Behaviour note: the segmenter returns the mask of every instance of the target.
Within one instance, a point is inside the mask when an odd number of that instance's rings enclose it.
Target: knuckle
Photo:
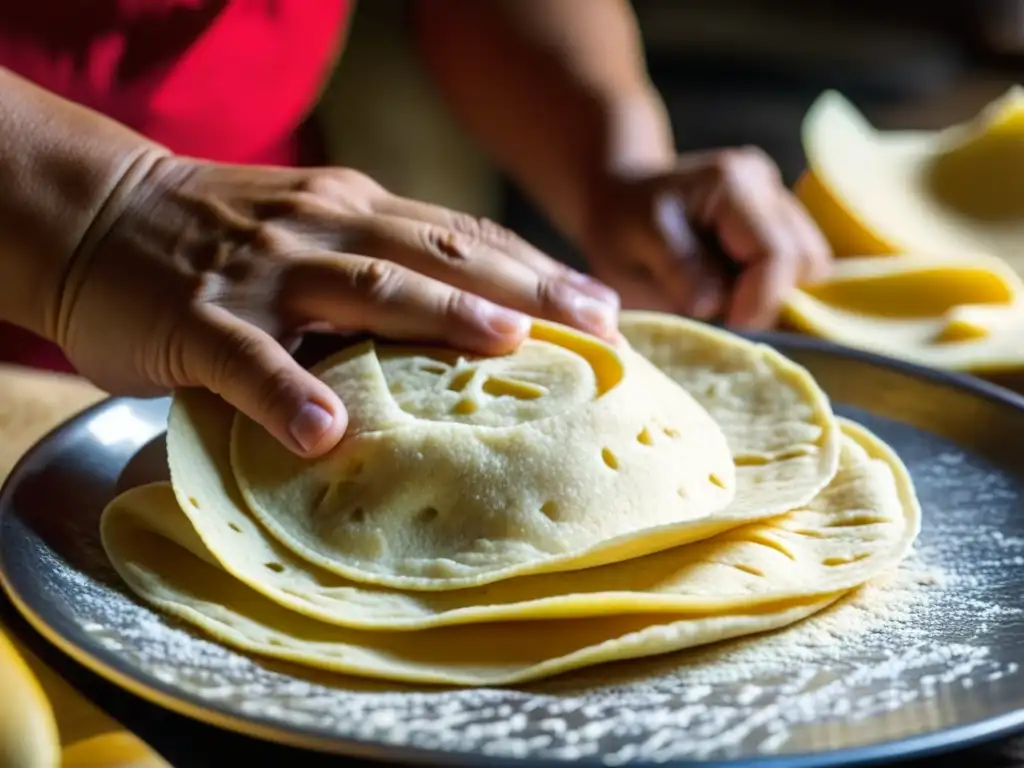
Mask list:
[[[774,167],[774,162],[768,154],[759,146],[750,144],[740,147],[738,150],[747,163],[755,164],[754,163],[769,167]]]
[[[460,211],[450,211],[448,214],[448,227],[454,232],[462,235],[468,237],[476,238],[480,236],[482,231],[481,220],[474,216]]]
[[[477,239],[473,236],[448,228],[428,224],[421,227],[418,231],[420,246],[428,253],[437,259],[455,264],[467,261],[471,258],[476,250]]]
[[[476,298],[465,292],[455,288],[451,288],[446,293],[441,302],[440,313],[445,317],[455,320],[460,320],[474,315],[474,303],[478,301]]]
[[[534,285],[534,298],[537,305],[547,310],[558,309],[564,308],[567,302],[567,298],[565,289],[561,282],[553,278],[539,277]]]
[[[307,191],[301,191],[290,194],[286,201],[290,217],[302,219],[314,219],[328,215],[333,212],[332,207],[325,202],[324,196]]]
[[[519,245],[522,241],[508,229],[485,217],[478,217],[462,212],[450,212],[449,229],[472,242],[485,243],[490,246],[505,250],[514,245]]]
[[[477,234],[480,240],[497,249],[506,252],[511,252],[526,247],[526,243],[510,230],[487,218],[474,218]]]
[[[332,197],[343,185],[330,173],[319,171],[311,171],[304,174],[294,185],[294,192],[299,195],[306,195],[314,197]]]
[[[384,194],[385,190],[381,185],[365,174],[350,168],[337,168],[332,170],[325,174],[335,186],[374,195]]]
[[[741,167],[744,163],[744,156],[743,149],[739,148],[728,148],[720,150],[716,153],[713,159],[713,165],[718,172],[724,175],[728,175],[735,172],[738,166]]]
[[[399,289],[402,279],[399,268],[392,263],[379,259],[366,259],[358,264],[354,269],[351,276],[353,290],[359,295],[367,297],[376,302],[385,302],[391,299]]]
[[[254,367],[252,362],[262,357],[262,341],[253,335],[246,333],[235,333],[226,337],[224,343],[219,346],[209,367],[210,381],[206,383],[214,392],[224,393],[233,382],[244,380]],[[281,402],[296,397],[293,383],[285,370],[275,369],[265,373],[256,385],[252,395],[255,405],[262,409],[270,409]]]
[[[268,412],[283,403],[291,402],[299,399],[292,380],[287,371],[278,368],[268,372],[258,384],[253,395],[257,408],[263,411]]]
[[[273,252],[287,247],[287,236],[283,228],[272,222],[261,221],[256,223],[249,229],[246,244],[250,249],[261,252]]]
[[[297,195],[313,199],[322,205],[322,200],[328,200],[335,206],[339,206],[347,212],[360,213],[369,213],[374,201],[387,194],[383,187],[366,175],[351,169],[312,170],[306,173],[298,180],[293,189]]]
[[[222,342],[216,346],[208,367],[209,380],[206,384],[217,392],[223,392],[226,384],[235,380],[244,364],[245,359],[254,353],[255,340],[244,334],[231,333],[225,336]]]
[[[754,145],[741,146],[722,150],[716,155],[715,162],[716,170],[724,177],[728,179],[754,174],[762,176],[767,174],[774,176],[779,173],[777,166],[770,156],[762,149]]]

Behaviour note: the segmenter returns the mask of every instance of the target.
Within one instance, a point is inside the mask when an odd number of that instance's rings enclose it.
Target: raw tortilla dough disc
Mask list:
[[[825,487],[836,471],[840,443],[839,428],[827,397],[808,372],[768,346],[752,343],[735,335],[687,319],[654,312],[622,312],[619,329],[635,351],[647,359],[688,392],[709,412],[726,436],[736,467],[736,495],[728,507],[713,517],[721,521],[743,521],[777,514],[802,506]]]
[[[910,480],[899,461],[859,427],[844,421],[847,434],[839,470],[827,488],[806,505],[782,517],[740,527],[703,542],[618,563],[580,571],[522,577],[480,587],[444,592],[405,592],[356,584],[304,562],[270,537],[244,511],[227,462],[223,422],[231,417],[212,395],[201,394],[190,403],[203,426],[202,443],[211,454],[223,456],[199,508],[217,506],[223,517],[198,514],[194,504],[176,499],[170,483],[131,492],[114,502],[104,516],[104,531],[113,548],[123,550],[121,529],[136,529],[162,535],[210,562],[283,607],[325,622],[361,629],[410,630],[466,623],[580,617],[626,613],[736,610],[756,605],[847,590],[898,561],[917,532],[918,514]],[[222,489],[226,497],[215,500],[213,490]],[[878,455],[870,456],[862,446],[868,446]]]
[[[797,192],[840,256],[903,253],[938,255],[990,254],[1007,260],[1019,273],[1024,269],[1024,91],[1016,87],[969,122],[940,131],[878,131],[840,94],[829,91],[820,96],[803,119],[803,143],[811,173],[798,184]]]
[[[678,549],[680,593],[692,584],[691,593],[712,598],[719,589],[732,589],[739,598],[730,608],[709,613],[634,613],[588,618],[533,621],[429,629],[417,632],[367,632],[330,625],[286,608],[245,585],[224,569],[175,506],[174,496],[166,484],[149,485],[127,492],[109,507],[102,520],[103,543],[115,567],[128,584],[149,603],[200,628],[226,644],[245,651],[333,671],[402,681],[464,685],[494,685],[519,683],[609,661],[659,654],[788,625],[825,607],[849,589],[891,567],[905,555],[917,531],[919,510],[907,472],[892,451],[862,428],[847,424],[842,467],[819,505],[766,522],[749,525],[710,541]],[[797,596],[758,604],[756,580],[776,580],[787,587],[775,593]],[[830,577],[849,568],[855,577]],[[585,574],[571,574],[585,584]],[[843,503],[853,497],[863,503]]]
[[[320,365],[317,372],[341,397],[349,412],[349,429],[340,446],[320,461],[297,459],[253,421],[237,414],[232,433],[231,460],[238,486],[250,510],[274,537],[305,560],[351,580],[403,589],[442,590],[479,585],[530,573],[570,570],[639,556],[674,545],[733,499],[734,467],[724,434],[703,408],[646,361],[564,327],[536,322],[530,340],[508,356],[470,360],[439,349],[386,348],[367,343],[345,351]],[[180,443],[181,422],[172,420],[169,439],[173,482],[189,495],[201,496],[183,465],[198,449]]]
[[[879,257],[847,258],[837,261],[828,280],[794,292],[786,304],[784,321],[799,330],[844,345],[872,351],[927,366],[980,373],[1007,371],[1024,367],[1024,302],[1024,287],[1015,273],[996,257],[945,257],[903,255]]]
[[[443,592],[403,592],[363,585],[317,568],[279,543],[252,517],[240,495],[229,461],[229,431],[234,411],[208,392],[188,391],[177,394],[170,418],[168,449],[177,500],[183,512],[166,516],[178,526],[192,526],[225,569],[254,589],[290,608],[326,622],[367,629],[413,629],[450,624],[547,616],[568,617],[627,611],[705,610],[750,601],[769,601],[807,588],[790,560],[761,546],[747,563],[748,571],[775,570],[774,582],[720,565],[706,568],[702,582],[693,567],[681,568],[673,551],[580,571],[518,578],[482,587]],[[691,388],[714,416],[725,423],[725,434],[746,466],[740,466],[735,501],[701,528],[691,527],[692,540],[751,521],[806,506],[835,474],[839,450],[838,428],[825,396],[804,371],[768,348],[690,322],[656,316],[631,316],[630,334],[683,384]],[[853,515],[860,507],[880,510],[868,527],[845,527],[849,540],[836,539],[838,529],[814,541],[799,538],[779,546],[804,552],[800,560],[821,562],[855,546],[857,534],[877,535],[873,526],[884,518],[897,524],[901,516],[894,501],[855,495],[828,499],[832,516]],[[861,579],[852,563],[840,568],[826,567],[820,576],[838,589]],[[662,351],[662,344],[680,349],[689,368]],[[827,528],[830,516],[808,525]],[[885,488],[883,483],[859,488]],[[775,556],[776,565],[762,561]],[[712,585],[729,584],[721,591]]]

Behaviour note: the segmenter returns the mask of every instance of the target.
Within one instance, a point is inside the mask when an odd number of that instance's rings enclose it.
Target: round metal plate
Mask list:
[[[1003,734],[1024,725],[1024,686],[1019,678],[1024,642],[1024,399],[972,379],[932,372],[803,338],[777,335],[763,338],[814,372],[842,414],[858,419],[896,448],[916,480],[925,515],[916,563],[918,579],[914,598],[874,617],[867,628],[820,621],[813,633],[798,626],[788,655],[759,655],[759,649],[788,647],[775,635],[703,650],[584,671],[521,690],[420,690],[318,674],[239,655],[148,609],[127,592],[113,573],[99,543],[96,518],[107,501],[123,488],[166,476],[162,442],[169,402],[112,399],[76,418],[44,439],[13,471],[0,497],[0,574],[9,596],[34,629],[75,660],[140,697],[200,721],[268,740],[328,752],[441,765],[557,764],[568,761],[608,765],[641,764],[851,765],[938,751]]]

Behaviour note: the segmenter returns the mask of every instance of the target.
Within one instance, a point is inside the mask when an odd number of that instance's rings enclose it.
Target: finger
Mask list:
[[[338,332],[366,332],[390,338],[441,342],[483,354],[505,354],[517,348],[529,333],[530,319],[526,315],[491,302],[471,293],[413,271],[393,262],[361,255],[324,253],[301,258],[287,273],[282,298],[283,310],[305,323],[325,322]]]
[[[347,412],[332,389],[302,368],[271,336],[219,307],[208,306],[203,309],[206,322],[184,331],[182,353],[189,378],[216,393],[265,428],[286,447],[297,454],[311,458],[323,455],[337,444],[347,428]]]
[[[361,255],[399,264],[415,272],[523,313],[568,324],[599,336],[608,336],[617,326],[618,302],[610,303],[600,300],[564,279],[562,272],[544,268],[539,271],[477,237],[460,234],[433,224],[396,217],[372,216],[349,222],[357,234],[352,241],[352,249]]]
[[[375,211],[385,215],[428,223],[462,236],[469,241],[478,240],[493,251],[501,252],[529,267],[538,274],[553,280],[563,280],[595,298],[606,303],[614,304],[618,302],[617,292],[596,278],[577,271],[548,256],[509,230],[489,220],[428,203],[394,196],[390,196],[375,205]]]
[[[798,284],[813,284],[826,279],[831,271],[832,263],[832,250],[821,231],[799,201],[787,192],[782,201],[802,257],[802,268],[798,277]]]
[[[731,326],[755,330],[763,330],[771,327],[778,315],[782,302],[796,283],[799,261],[794,258],[779,255],[766,257],[748,266],[737,279],[733,293],[726,322]]]
[[[796,284],[802,267],[801,247],[793,230],[789,212],[782,207],[778,191],[765,189],[760,185],[734,184],[723,191],[719,209],[715,213],[715,224],[721,244],[727,255],[743,266],[743,272],[735,285],[728,316],[730,323],[752,328],[768,327],[778,313],[782,300]]]
[[[720,313],[723,307],[726,293],[725,269],[696,234],[689,219],[682,197],[673,191],[656,196],[654,214],[656,241],[645,250],[638,249],[636,255],[652,272],[663,293],[673,299],[677,310],[701,319],[708,319]]]

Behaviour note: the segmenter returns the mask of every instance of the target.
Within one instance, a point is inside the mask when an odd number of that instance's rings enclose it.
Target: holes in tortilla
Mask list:
[[[435,507],[429,506],[422,509],[417,516],[417,521],[422,524],[430,524],[440,515],[439,510]]]
[[[797,558],[783,543],[772,537],[764,533],[755,533],[747,536],[747,540],[751,543],[760,545],[774,550],[791,560],[795,561]]]
[[[844,519],[840,519],[833,522],[829,523],[828,527],[837,528],[858,527],[886,523],[890,521],[887,518],[875,515],[867,514],[859,514]]]
[[[237,524],[233,522],[229,522],[228,527],[232,530],[237,533],[243,533],[243,529]]]
[[[741,563],[739,564],[732,564],[732,567],[740,571],[754,576],[763,577],[764,573],[756,567]]]
[[[476,372],[474,368],[468,368],[454,375],[449,382],[447,386],[448,390],[455,392],[462,392],[472,379]]]
[[[834,556],[823,559],[822,564],[826,566],[833,567],[851,564],[865,559],[869,557],[871,553],[860,553],[848,556]]]
[[[196,509],[199,509],[200,507],[199,501],[194,497],[189,497],[188,501],[190,505]]]
[[[327,484],[323,484],[317,491],[313,499],[313,509],[319,510],[323,505],[330,491],[330,486]]]
[[[273,572],[278,573],[282,573],[286,570],[284,565],[277,562],[272,561],[270,562],[264,563],[264,567]]]
[[[739,467],[751,467],[766,466],[775,463],[788,461],[810,455],[813,450],[806,447],[799,447],[788,450],[782,451],[771,454],[747,454],[734,457],[734,464]]]
[[[604,447],[601,453],[601,457],[606,466],[613,470],[619,470],[619,463],[618,458],[610,448]]]
[[[709,482],[719,488],[725,490],[727,487],[726,483],[715,473],[710,473],[708,477]]]
[[[534,400],[542,397],[548,392],[545,388],[532,382],[513,378],[487,377],[484,381],[481,388],[483,392],[493,397],[509,397],[520,400]]]
[[[436,375],[443,375],[449,371],[448,367],[441,363],[435,362],[425,362],[420,365],[420,370],[423,372]]]
[[[476,412],[479,408],[478,402],[471,398],[465,397],[458,400],[451,409],[451,413],[459,415],[470,415]]]
[[[825,534],[820,531],[812,529],[801,529],[799,530],[794,530],[793,533],[807,538],[820,539],[824,538]]]
[[[647,427],[645,427],[637,434],[637,442],[646,446],[653,446],[653,438]]]
[[[557,520],[560,512],[559,506],[555,500],[548,500],[539,508],[542,514],[549,519],[553,520]]]
[[[352,509],[348,516],[350,521],[354,523],[361,523],[365,521],[365,510],[361,507],[356,507]]]

